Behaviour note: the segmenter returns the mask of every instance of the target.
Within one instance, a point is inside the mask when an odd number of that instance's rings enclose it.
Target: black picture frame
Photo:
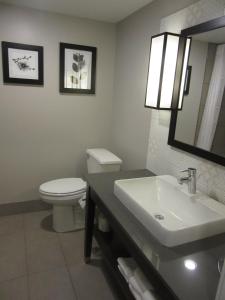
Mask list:
[[[187,68],[185,82],[184,90],[184,94],[186,97],[189,93],[190,87],[191,76],[192,70],[192,66],[188,65]]]
[[[171,111],[171,116],[169,132],[168,141],[168,145],[169,145],[195,155],[224,166],[225,166],[225,157],[216,154],[186,143],[181,142],[175,139],[175,136],[177,120],[178,111]],[[224,16],[217,18],[185,29],[180,32],[184,36],[188,36],[196,34],[202,33],[220,28],[225,27],[225,16]],[[191,118],[190,121],[191,123]]]
[[[15,84],[44,85],[43,63],[44,62],[43,47],[39,46],[24,44],[10,42],[2,41],[1,46],[2,44],[2,54],[3,76],[3,83]],[[22,50],[37,53],[37,60],[35,67],[38,68],[36,76],[38,78],[23,78],[22,69],[28,68],[30,66],[26,62],[31,58],[31,54],[29,57],[25,54],[23,57]],[[10,57],[11,53],[10,55],[9,51],[18,50],[21,56],[17,60]],[[10,63],[12,67],[14,62],[15,69],[16,71],[16,66],[19,68],[18,75],[15,76],[11,74]],[[32,65],[32,71],[36,70]],[[26,67],[19,67],[23,64]],[[19,73],[21,70],[21,78]],[[28,52],[23,52],[26,53]]]
[[[96,72],[96,64],[97,48],[95,47],[81,45],[64,43],[60,42],[60,82],[59,84],[61,93],[65,93],[86,94],[95,94]],[[89,81],[90,85],[90,88],[80,88],[79,85],[81,85],[81,77],[80,72],[82,69],[78,63],[82,63],[85,67],[85,61],[84,54],[80,54],[79,51],[85,51],[91,58],[91,71],[86,75],[91,77]],[[65,82],[65,75],[68,70],[66,70],[65,57],[65,51],[68,50],[74,50],[79,52],[75,53],[72,51],[73,55],[73,62],[71,66],[73,75],[69,76],[70,79],[68,79],[69,83],[66,87]],[[79,79],[75,76],[79,71]],[[78,60],[74,60],[74,56],[76,59]],[[74,80],[78,80],[75,82],[74,84]],[[83,53],[85,52],[80,52]],[[90,68],[90,63],[89,66]]]

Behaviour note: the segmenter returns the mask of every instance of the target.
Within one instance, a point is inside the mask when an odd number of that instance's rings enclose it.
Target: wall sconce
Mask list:
[[[151,42],[148,77],[145,103],[145,107],[161,110],[181,110],[182,106],[187,67],[191,42],[191,38],[186,37],[176,34],[166,32],[158,35],[152,36]]]

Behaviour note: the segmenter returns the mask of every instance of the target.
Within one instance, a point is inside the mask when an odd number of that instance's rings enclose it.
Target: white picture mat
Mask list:
[[[65,67],[64,80],[64,84],[65,88],[89,89],[91,89],[91,83],[92,63],[92,52],[88,51],[72,49],[65,49]],[[80,74],[74,71],[72,67],[75,62],[73,58],[73,54],[77,54],[84,55],[85,66],[83,67],[81,71],[83,75],[84,75],[82,80],[77,84],[73,83],[71,80],[71,76],[73,76],[79,80],[79,78]]]
[[[38,80],[38,70],[38,51],[25,50],[21,49],[8,48],[9,77],[11,78],[28,79]],[[29,64],[30,68],[31,69],[22,70],[21,71],[17,64],[12,60],[14,59],[23,58],[24,56],[28,57],[32,57],[28,60],[30,61],[24,60]]]

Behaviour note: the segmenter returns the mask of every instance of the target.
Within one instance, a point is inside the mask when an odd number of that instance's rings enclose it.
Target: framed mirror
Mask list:
[[[168,144],[175,147],[225,166],[225,73],[225,16],[218,18],[180,31],[182,35],[192,37],[192,41],[186,77],[185,90],[183,97],[183,106],[181,111],[171,111],[171,117]]]

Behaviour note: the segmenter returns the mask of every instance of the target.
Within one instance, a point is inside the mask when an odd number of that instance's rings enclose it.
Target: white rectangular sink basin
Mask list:
[[[115,181],[114,188],[114,193],[119,199],[140,222],[164,245],[170,247],[201,239],[225,232],[225,205],[197,191],[197,194],[188,194],[187,184],[179,185],[175,177],[167,175],[162,176],[148,177],[120,180]]]

